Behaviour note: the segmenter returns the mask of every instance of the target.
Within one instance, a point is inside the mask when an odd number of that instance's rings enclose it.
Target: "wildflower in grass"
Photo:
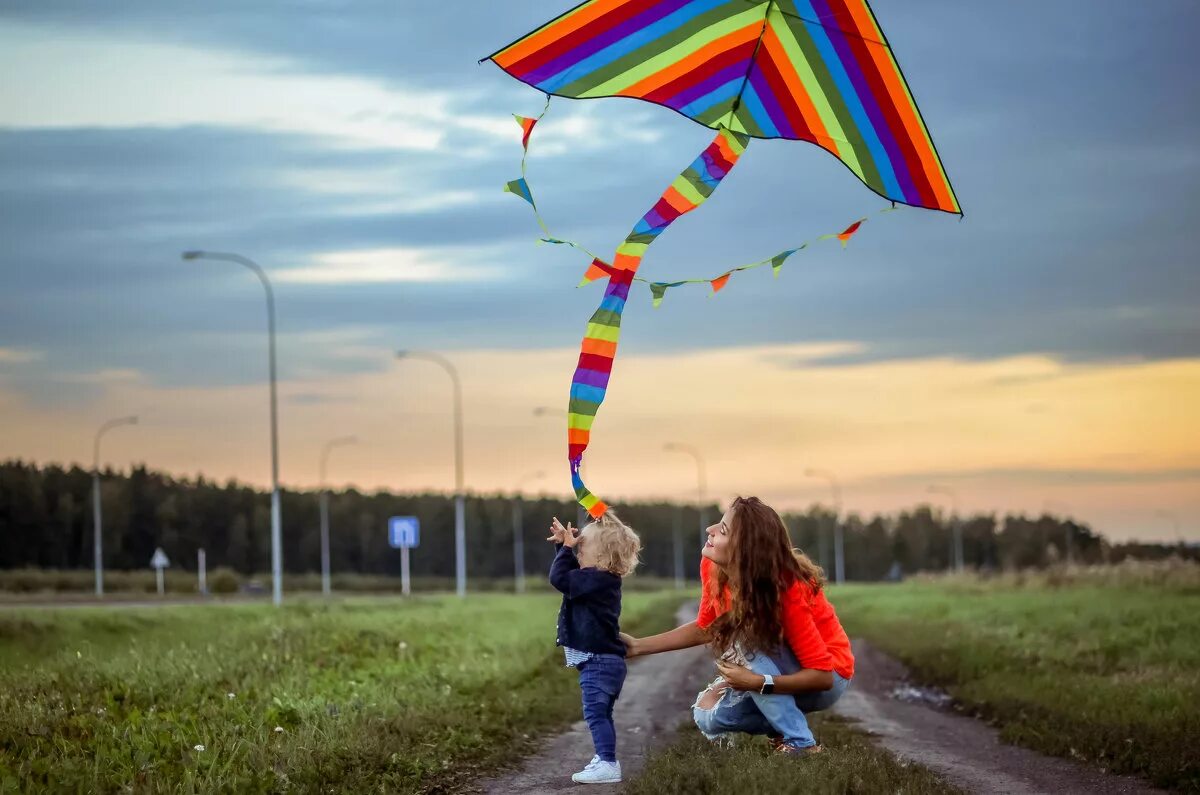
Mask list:
[[[194,746],[194,750],[198,752],[203,752],[206,750],[206,746],[202,744],[198,744]]]
[[[285,729],[281,726],[277,726],[273,729],[275,733],[283,733]]]
[[[227,693],[227,699],[232,700],[236,698],[236,694],[232,692],[228,692],[230,693]]]

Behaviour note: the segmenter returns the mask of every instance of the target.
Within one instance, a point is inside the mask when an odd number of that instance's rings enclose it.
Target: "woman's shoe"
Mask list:
[[[784,743],[781,737],[776,745],[775,738],[771,737],[770,740],[774,748],[775,752],[786,755],[803,756],[815,755],[824,753],[825,749],[822,745],[818,744],[809,747],[799,748]]]

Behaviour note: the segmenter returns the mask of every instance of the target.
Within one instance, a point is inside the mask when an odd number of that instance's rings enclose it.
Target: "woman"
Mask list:
[[[757,498],[736,498],[719,522],[709,527],[701,561],[702,598],[697,620],[665,633],[641,639],[622,634],[630,658],[709,643],[718,659],[719,677],[699,695],[692,711],[699,730],[713,740],[733,732],[768,735],[779,751],[789,753],[820,752],[804,713],[827,709],[836,702],[853,678],[854,663],[849,641],[823,591],[824,577],[821,568],[791,546],[787,530],[777,513]]]

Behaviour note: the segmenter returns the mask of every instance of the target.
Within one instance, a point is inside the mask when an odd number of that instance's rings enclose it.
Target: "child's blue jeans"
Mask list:
[[[625,659],[619,655],[609,654],[596,654],[578,666],[584,717],[591,733],[596,755],[606,762],[616,762],[616,737],[613,719],[613,708],[621,692],[627,671]]]
[[[716,705],[710,709],[700,708],[698,699],[693,708],[693,716],[698,728],[711,739],[733,732],[743,732],[751,734],[778,734],[785,743],[796,748],[805,748],[815,745],[816,741],[808,725],[805,713],[825,710],[832,706],[846,690],[851,681],[833,673],[834,684],[831,690],[809,692],[792,695],[764,695],[754,692],[741,693],[730,689],[724,692]],[[800,671],[800,666],[790,649],[784,648],[771,655],[760,653],[749,655],[747,665],[753,672],[777,676]]]

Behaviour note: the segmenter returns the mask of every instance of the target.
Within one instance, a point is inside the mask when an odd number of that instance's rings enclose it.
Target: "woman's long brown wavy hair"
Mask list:
[[[787,529],[776,511],[756,497],[739,497],[733,502],[729,532],[729,559],[710,582],[711,596],[720,605],[728,587],[730,609],[715,620],[709,629],[713,649],[721,653],[739,642],[746,651],[774,651],[783,641],[782,614],[782,595],[795,582],[805,583],[815,593],[823,587],[825,580],[823,569],[802,553],[792,548]]]

